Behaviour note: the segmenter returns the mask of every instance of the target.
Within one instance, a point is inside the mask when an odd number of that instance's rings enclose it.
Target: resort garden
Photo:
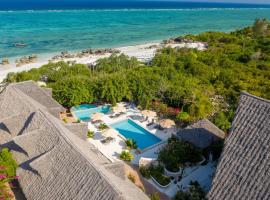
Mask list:
[[[140,63],[134,58],[130,58],[124,55],[118,55],[114,54],[108,58],[100,59],[95,66],[89,66],[78,64],[69,64],[62,62],[48,64],[38,69],[33,69],[27,72],[10,73],[5,81],[12,82],[18,82],[27,80],[44,81],[48,86],[53,88],[53,95],[56,100],[67,108],[84,103],[101,102],[107,102],[113,104],[123,101],[133,102],[143,109],[147,108],[155,110],[159,116],[174,119],[179,125],[184,126],[199,119],[207,117],[219,127],[225,131],[229,129],[240,92],[245,91],[264,98],[270,99],[270,69],[270,44],[269,27],[266,20],[257,20],[253,26],[229,33],[215,32],[207,32],[196,35],[188,35],[183,38],[206,42],[210,45],[205,51],[184,48],[180,49],[164,48],[158,52],[150,64]]]
[[[168,142],[158,153],[158,159],[154,162],[149,165],[140,165],[140,173],[147,179],[151,179],[155,182],[162,187],[166,188],[169,184],[173,183],[176,184],[181,181],[184,175],[184,171],[185,167],[191,167],[196,166],[201,164],[204,159],[202,155],[202,152],[193,145],[187,142],[181,141],[175,137],[171,137]]]
[[[175,137],[173,137],[168,140],[168,144],[159,152],[158,159],[164,166],[167,170],[173,172],[177,172],[180,170],[185,168],[185,166],[190,165],[194,165],[198,163],[203,160],[202,154],[201,151],[191,144],[187,142],[181,141]]]

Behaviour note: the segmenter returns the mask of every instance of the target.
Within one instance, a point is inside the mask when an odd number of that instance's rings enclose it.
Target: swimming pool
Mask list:
[[[99,106],[99,107],[96,106],[92,104],[83,104],[81,105],[72,107],[71,110],[72,113],[79,119],[83,121],[87,121],[91,120],[91,115],[98,112],[101,113],[107,114],[110,110],[110,105]]]
[[[160,142],[162,140],[160,139],[143,128],[134,122],[132,120],[128,119],[112,125],[110,126],[113,127],[115,129],[123,136],[127,139],[132,139],[136,141],[138,146],[138,148],[142,150]]]

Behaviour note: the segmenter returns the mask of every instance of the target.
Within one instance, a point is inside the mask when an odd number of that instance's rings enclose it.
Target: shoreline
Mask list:
[[[119,51],[120,54],[124,54],[130,57],[136,57],[139,61],[143,62],[147,62],[151,60],[155,55],[156,51],[161,48],[166,46],[170,46],[173,48],[181,48],[185,47],[190,48],[196,48],[200,50],[206,49],[201,42],[192,42],[186,43],[188,42],[174,43],[162,44],[162,41],[154,42],[145,42],[140,44],[124,46],[120,47],[112,48],[101,48],[104,50],[114,50]],[[24,71],[28,71],[35,68],[39,68],[49,63],[52,58],[59,55],[59,53],[46,53],[44,54],[37,54],[38,58],[37,57],[37,62],[33,63],[25,64],[21,66],[16,66],[15,59],[19,57],[14,57],[9,59],[10,64],[6,65],[0,65],[0,83],[6,78],[7,74],[13,72],[15,73]],[[112,53],[102,53],[98,54],[93,54],[86,56],[81,57],[63,58],[51,61],[54,62],[64,61],[67,62],[75,62],[78,64],[94,65],[97,60],[102,58],[109,57]],[[83,50],[79,51],[75,50],[68,53],[75,55],[83,51]],[[101,50],[100,48],[95,50]]]

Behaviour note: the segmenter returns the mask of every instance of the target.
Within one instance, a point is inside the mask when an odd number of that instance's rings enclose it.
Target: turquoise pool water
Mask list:
[[[138,146],[138,148],[142,150],[160,142],[161,140],[154,135],[149,132],[134,122],[132,120],[128,119],[112,125],[113,128],[115,129],[122,135],[127,139],[132,139],[136,141]]]
[[[110,110],[110,106],[108,105],[100,106],[98,107],[92,104],[81,104],[83,105],[73,107],[71,110],[74,115],[79,119],[83,121],[87,121],[91,120],[91,115],[98,112],[101,113],[107,114]]]

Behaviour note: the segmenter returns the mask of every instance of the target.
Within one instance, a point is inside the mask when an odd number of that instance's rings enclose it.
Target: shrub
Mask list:
[[[214,124],[222,130],[227,132],[230,128],[231,127],[231,123],[228,118],[224,112],[221,112],[217,114],[214,118]]]
[[[164,174],[158,173],[153,173],[152,176],[160,185],[165,186],[169,184],[170,182],[171,181],[169,177],[162,175]]]
[[[189,143],[187,142],[181,141],[176,138],[172,138],[168,140],[168,144],[159,152],[158,159],[165,165],[166,169],[171,170],[169,171],[175,172],[179,171],[179,167],[183,167],[187,163],[195,164],[201,160],[202,154],[199,150]]]
[[[177,114],[176,119],[179,121],[184,122],[188,122],[190,118],[189,114],[186,112],[179,112],[181,113]]]
[[[206,200],[206,194],[197,181],[193,182],[191,180],[190,185],[190,186],[187,192],[180,191],[178,192],[177,193],[173,199],[176,200]]]
[[[18,166],[18,165],[14,159],[13,160],[12,155],[7,148],[3,148],[0,153],[0,166],[3,168],[5,168],[4,173],[8,176],[15,176],[16,174],[16,170]]]
[[[99,125],[99,129],[101,130],[105,130],[109,127],[104,123],[103,123]]]
[[[133,160],[134,156],[128,151],[122,151],[120,155],[120,159],[124,161],[129,161]]]
[[[134,184],[136,181],[135,176],[131,174],[129,174],[128,177],[128,179],[132,181]]]
[[[87,136],[89,138],[93,138],[94,136],[94,131],[88,131]]]
[[[16,170],[18,166],[16,162],[12,157],[12,154],[7,150],[9,149],[3,148],[0,154],[0,199],[9,199],[13,198],[12,194],[10,194],[10,189],[7,184],[15,179],[17,179],[16,174]]]
[[[139,170],[143,177],[144,177],[148,179],[150,178],[151,174],[149,168],[145,166],[141,166],[139,169]]]
[[[137,149],[138,147],[135,140],[131,139],[129,139],[125,141],[126,145],[129,149]]]
[[[149,167],[145,167],[145,166],[140,167],[140,171],[143,176],[148,179],[152,176],[159,184],[164,186],[170,183],[170,178],[166,176],[163,175],[164,171],[164,170],[163,166],[159,165],[158,166],[150,165]]]

